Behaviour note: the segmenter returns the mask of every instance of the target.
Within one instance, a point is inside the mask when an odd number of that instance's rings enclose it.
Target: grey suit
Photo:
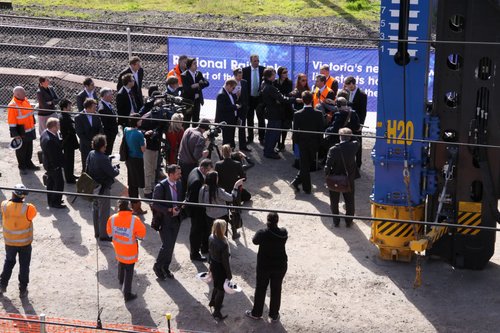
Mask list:
[[[331,174],[346,174],[347,171],[352,191],[342,193],[346,207],[346,215],[353,216],[355,213],[355,205],[354,194],[355,192],[354,181],[356,174],[357,167],[355,157],[356,159],[356,154],[359,148],[359,142],[355,141],[343,141],[330,148],[326,162],[325,171],[326,175]],[[339,202],[340,194],[339,192],[330,191],[330,206],[332,214],[339,214],[339,210],[338,206]],[[344,218],[348,227],[352,224],[352,218]],[[333,219],[335,225],[339,224],[341,218],[335,217]],[[345,162],[345,168],[344,165],[344,160]]]
[[[103,128],[99,116],[92,116],[92,124],[88,121],[87,113],[83,113],[75,116],[75,129],[80,141],[79,143],[82,160],[82,170],[85,171],[87,157],[92,148],[91,147],[92,140],[94,136],[103,132]]]

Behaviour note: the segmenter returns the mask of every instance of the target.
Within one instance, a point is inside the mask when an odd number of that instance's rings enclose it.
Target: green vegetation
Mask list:
[[[67,17],[82,17],[77,11],[88,9],[118,11],[143,11],[154,10],[196,14],[241,15],[271,16],[276,15],[290,17],[313,17],[340,16],[369,21],[377,20],[380,6],[380,0],[127,0],[123,1],[111,0],[88,0],[84,1],[78,0],[13,0],[14,6],[19,5],[25,6],[32,5],[37,5],[38,9],[31,14],[53,16],[55,14]],[[39,12],[39,7],[47,9]],[[24,9],[29,12],[29,6]]]

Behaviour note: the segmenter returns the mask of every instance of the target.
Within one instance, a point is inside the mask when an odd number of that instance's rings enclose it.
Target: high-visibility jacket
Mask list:
[[[21,136],[24,139],[36,139],[35,122],[34,117],[33,108],[27,99],[20,100],[15,97],[13,97],[7,108],[8,114],[8,121],[10,132],[11,137]],[[22,125],[23,130],[19,129]]]
[[[11,246],[26,246],[31,244],[33,240],[33,230],[32,221],[37,213],[35,206],[31,204],[22,202],[16,202],[9,200],[5,200],[1,203],[1,207],[3,222],[3,233],[5,244]]]
[[[316,87],[313,93],[313,107],[316,107],[318,103],[324,102],[324,101],[327,97],[327,96],[331,90],[332,91],[329,87],[325,85],[322,93],[321,94],[319,93],[320,89],[319,87]]]
[[[332,76],[329,76],[327,80],[326,81],[325,85],[329,88],[332,88],[333,83],[337,80]]]
[[[167,77],[167,78],[172,76],[176,76],[178,80],[179,87],[182,87],[182,81],[181,74],[182,74],[180,70],[179,65],[176,65],[173,69],[168,72]]]
[[[107,234],[112,237],[112,241],[115,249],[116,259],[120,262],[126,264],[131,264],[137,262],[138,258],[138,245],[137,238],[144,238],[146,234],[146,228],[139,218],[131,213],[133,211],[120,211],[109,218],[107,222]]]

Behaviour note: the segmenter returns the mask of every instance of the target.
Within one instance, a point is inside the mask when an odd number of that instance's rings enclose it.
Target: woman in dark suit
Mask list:
[[[212,229],[212,233],[209,238],[209,261],[210,267],[209,269],[212,275],[213,283],[213,289],[211,299],[209,303],[209,306],[214,308],[212,315],[218,321],[227,318],[227,315],[222,315],[221,310],[225,293],[223,285],[226,279],[231,280],[232,276],[229,260],[230,255],[228,242],[225,235],[226,231],[226,221],[219,219],[214,221]]]
[[[287,129],[292,129],[292,123],[294,111],[291,105],[287,103],[282,105],[284,115],[284,119],[282,124],[283,132],[282,130],[280,141],[278,142],[277,149],[282,152],[285,148],[285,142],[287,134]],[[293,83],[288,77],[288,69],[285,67],[279,67],[277,71],[278,79],[273,82],[275,86],[280,92],[284,96],[289,96],[292,91],[293,87]]]
[[[135,118],[129,119],[129,127],[124,128],[124,137],[126,141],[128,149],[128,156],[126,161],[128,190],[129,197],[139,198],[139,188],[144,188],[145,184],[144,163],[143,154],[146,149],[144,134],[137,128],[141,125],[142,121],[138,113],[130,114],[130,116]],[[147,213],[141,209],[141,201],[135,200],[131,202],[134,214],[139,215]]]
[[[76,134],[75,123],[70,113],[62,112],[60,118],[60,130],[62,137],[62,141],[64,156],[64,173],[67,184],[75,184],[78,177],[74,175],[74,164],[75,150],[79,149],[79,143]],[[72,111],[72,103],[66,99],[62,99],[59,104],[61,111]]]
[[[38,113],[38,118],[39,134],[41,135],[46,128],[46,123],[49,117],[54,116],[54,111],[56,110],[56,106],[59,102],[59,98],[50,83],[49,79],[45,77],[39,77],[39,86],[37,92],[37,96],[38,108],[41,109]]]

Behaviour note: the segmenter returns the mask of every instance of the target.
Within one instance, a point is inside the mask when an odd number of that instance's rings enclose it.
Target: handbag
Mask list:
[[[119,150],[120,157],[120,161],[124,162],[125,161],[128,159],[128,146],[126,140],[126,132],[124,129],[122,139]]]
[[[345,174],[330,174],[326,176],[326,185],[330,191],[343,193],[352,191],[349,179],[349,175],[346,166],[343,154],[341,151],[341,156],[345,172]]]
[[[83,172],[80,176],[77,181],[76,186],[77,193],[88,194],[93,194],[95,190],[99,185],[92,177],[85,172]],[[92,199],[91,197],[85,197],[85,199],[89,200],[93,200]]]

